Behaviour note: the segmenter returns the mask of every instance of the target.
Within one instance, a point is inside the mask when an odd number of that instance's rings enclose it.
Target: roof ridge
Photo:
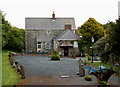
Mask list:
[[[25,17],[25,19],[53,19],[50,17]],[[57,17],[54,19],[74,19],[74,17]]]

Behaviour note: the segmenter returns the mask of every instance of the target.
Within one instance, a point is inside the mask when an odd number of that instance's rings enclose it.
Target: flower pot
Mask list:
[[[9,57],[9,60],[11,60],[11,57]]]
[[[86,81],[91,81],[91,78],[85,78]]]
[[[34,55],[34,53],[31,54]]]
[[[21,54],[24,55],[24,53]]]
[[[76,58],[76,56],[73,56],[73,58]]]

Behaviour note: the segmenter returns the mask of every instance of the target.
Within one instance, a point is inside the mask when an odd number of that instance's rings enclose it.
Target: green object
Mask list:
[[[76,56],[74,52],[73,56]]]
[[[79,63],[79,76],[82,77],[85,75],[85,70],[82,64]]]
[[[21,70],[21,79],[25,79],[25,72],[24,65],[22,65],[20,66]]]
[[[93,58],[90,56],[88,56],[88,60],[91,60]]]
[[[14,68],[12,68],[11,64],[10,66],[10,61],[8,61],[8,52],[4,50],[2,52],[2,85],[14,85],[19,81],[19,77],[18,73],[16,73]]]
[[[58,55],[58,51],[53,51],[53,53],[51,55],[51,60],[60,60],[60,56]]]
[[[84,78],[86,79],[84,80],[91,81],[92,80],[90,75],[86,75]]]
[[[104,85],[111,85],[105,81],[101,81],[101,83],[99,84]]]

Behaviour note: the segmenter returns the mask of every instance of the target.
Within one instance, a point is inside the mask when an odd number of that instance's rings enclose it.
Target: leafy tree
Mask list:
[[[1,27],[2,25],[2,48],[5,49],[3,48],[11,50],[21,51],[21,49],[23,49],[25,45],[25,30],[24,29],[20,29],[16,27],[11,26],[11,24],[7,21],[5,19],[5,14],[4,16],[1,10],[0,13],[0,14],[2,21],[1,20],[2,24]]]
[[[76,32],[77,34],[82,35],[83,39],[83,44],[84,42],[85,48],[86,46],[89,52],[90,47],[92,44],[91,38],[94,37],[95,41],[94,39],[95,42],[105,35],[105,31],[106,32],[104,28],[102,27],[100,23],[98,23],[94,18],[90,18],[80,27],[78,27],[78,30]]]
[[[1,22],[2,26],[1,24],[2,28],[2,47],[3,47],[7,44],[9,39],[8,35],[10,32],[11,26],[8,22],[7,20],[6,22],[4,16],[6,15],[3,15],[2,11],[0,11],[1,15],[2,23]]]
[[[23,29],[19,29],[16,27],[12,27],[11,32],[10,31],[9,38],[11,39],[9,39],[7,44],[6,44],[5,48],[14,49],[18,50],[16,51],[21,51],[22,48],[23,50],[25,43],[25,30]]]
[[[95,48],[99,49],[98,50],[101,54],[101,56],[103,60],[101,61],[108,63],[106,62],[113,63],[118,62],[120,58],[120,53],[119,55],[120,51],[120,18],[114,23],[115,22],[110,22],[106,24],[107,26],[106,25],[107,35],[106,36],[98,41],[94,44]]]

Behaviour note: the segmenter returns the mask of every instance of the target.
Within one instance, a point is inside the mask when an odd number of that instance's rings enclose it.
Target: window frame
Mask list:
[[[40,49],[42,48],[42,42],[37,42],[37,49]],[[39,47],[40,45],[40,48]]]
[[[50,48],[50,45],[49,41],[46,45],[46,49],[51,49]],[[48,48],[48,47],[49,47],[49,48]]]

